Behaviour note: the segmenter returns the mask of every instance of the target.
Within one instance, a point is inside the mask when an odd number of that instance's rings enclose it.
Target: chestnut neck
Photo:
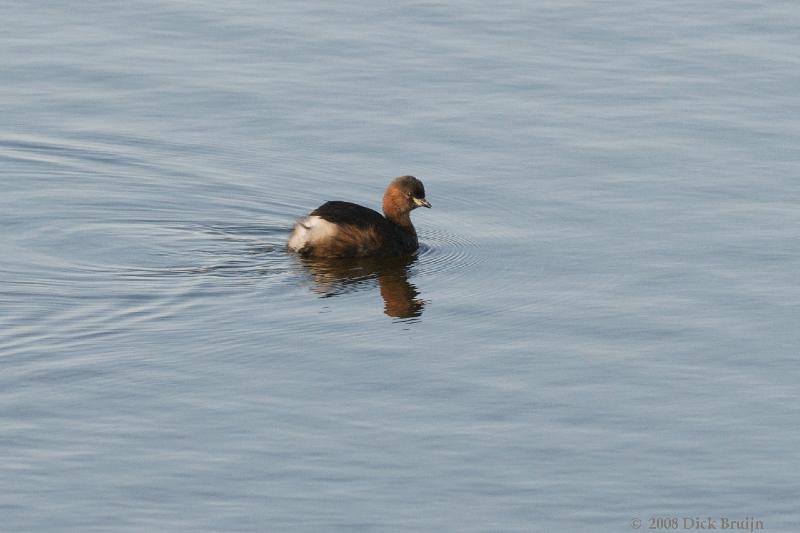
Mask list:
[[[410,211],[405,205],[406,201],[402,194],[397,194],[390,190],[385,194],[383,201],[383,211],[386,218],[399,226],[405,231],[416,236],[416,232],[410,218]]]

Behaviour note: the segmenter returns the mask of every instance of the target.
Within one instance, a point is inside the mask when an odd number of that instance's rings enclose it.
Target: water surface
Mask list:
[[[20,3],[4,7],[0,108],[0,514],[8,531],[630,531],[631,520],[654,516],[756,518],[770,531],[796,531],[800,522],[798,369],[800,270],[798,161],[800,50],[796,37],[800,9],[790,2],[408,2],[396,5],[368,2],[198,2]],[[403,173],[421,177],[434,208],[413,214],[423,247],[416,256],[393,263],[313,264],[285,253],[284,241],[295,219],[327,200],[341,199],[377,208],[388,180]]]

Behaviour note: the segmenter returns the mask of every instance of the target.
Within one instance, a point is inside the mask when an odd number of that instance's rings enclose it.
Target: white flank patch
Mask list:
[[[294,251],[299,251],[307,245],[313,246],[317,243],[331,238],[336,234],[337,230],[336,225],[323,219],[318,216],[309,216],[297,222],[289,238],[288,247]]]

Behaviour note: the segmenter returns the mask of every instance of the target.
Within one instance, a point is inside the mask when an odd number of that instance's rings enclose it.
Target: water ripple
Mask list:
[[[418,251],[419,261],[418,269],[421,274],[439,277],[446,279],[450,277],[462,276],[468,273],[472,267],[481,262],[482,258],[476,253],[477,243],[469,238],[455,234],[443,229],[435,228],[425,228],[420,230],[420,238],[422,242]]]

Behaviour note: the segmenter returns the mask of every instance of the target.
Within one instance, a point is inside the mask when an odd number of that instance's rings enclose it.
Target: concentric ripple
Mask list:
[[[477,246],[476,242],[461,235],[454,234],[444,229],[427,227],[420,229],[419,234],[421,243],[418,253],[419,260],[417,269],[421,275],[428,275],[447,278],[464,275],[474,266],[481,262],[482,258],[477,253]]]
[[[470,195],[450,199],[454,213],[441,215],[450,225],[419,225],[420,249],[414,256],[396,261],[307,262],[288,253],[284,244],[293,220],[330,193],[358,200],[364,184],[341,181],[323,191],[308,193],[322,184],[322,171],[287,184],[274,178],[255,179],[258,168],[233,165],[243,154],[219,152],[211,165],[200,165],[189,156],[205,157],[205,147],[152,142],[145,139],[122,138],[101,142],[59,138],[13,137],[0,139],[0,156],[25,182],[12,183],[3,199],[6,225],[13,230],[3,244],[4,259],[0,266],[0,300],[5,304],[0,319],[6,333],[0,345],[0,353],[30,352],[44,349],[78,349],[108,336],[126,335],[190,316],[198,305],[214,305],[213,295],[233,294],[242,299],[256,288],[261,299],[305,289],[320,298],[372,290],[383,299],[385,315],[409,320],[421,316],[427,298],[416,288],[433,278],[440,287],[468,274],[483,260],[476,241],[445,229],[460,226],[457,212],[471,209]],[[213,165],[232,165],[231,169],[215,169]],[[52,182],[70,186],[49,187]],[[293,314],[292,304],[283,312]]]

